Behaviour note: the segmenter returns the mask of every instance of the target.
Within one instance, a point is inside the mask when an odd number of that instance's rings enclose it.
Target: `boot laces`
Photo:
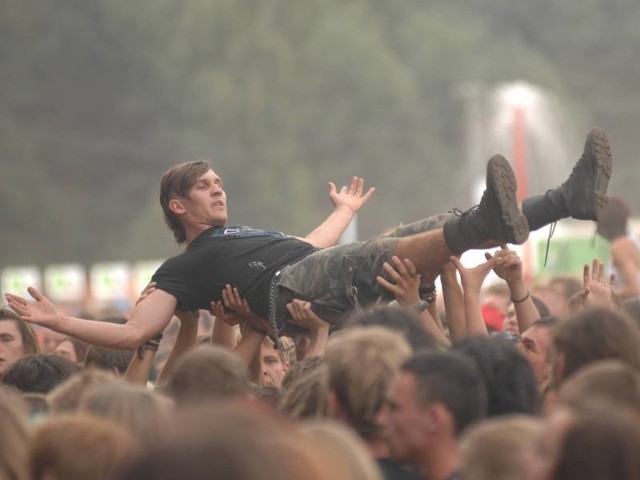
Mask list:
[[[554,234],[557,222],[553,222],[550,226],[549,235],[547,241],[545,254],[544,267],[548,266],[547,265],[548,255],[550,246],[550,242],[553,235]]]

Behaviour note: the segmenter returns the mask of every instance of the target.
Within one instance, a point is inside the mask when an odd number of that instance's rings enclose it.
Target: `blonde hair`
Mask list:
[[[325,358],[329,371],[329,387],[334,393],[351,426],[360,434],[364,436],[377,432],[376,416],[383,404],[386,393],[392,380],[402,365],[412,354],[411,348],[402,335],[382,327],[353,327],[331,337],[327,345]]]
[[[72,377],[52,390],[48,395],[48,401],[51,414],[74,413],[77,409],[83,395],[90,389],[98,385],[119,382],[119,380],[111,374],[103,370],[93,368],[89,368]]]
[[[0,392],[0,430],[2,434],[2,441],[0,441],[0,480],[22,480],[28,478],[28,471],[27,466],[29,442],[31,437],[27,418],[27,409],[19,395],[1,387]]]
[[[521,415],[510,415],[484,421],[471,428],[462,436],[460,449],[462,468],[465,473],[465,480],[519,480],[525,476],[525,460],[528,452],[532,452],[538,444],[543,432],[543,425],[540,419]]]
[[[382,480],[383,476],[380,470],[363,440],[346,426],[330,420],[314,420],[305,422],[300,425],[300,431],[313,449],[318,451],[325,460],[332,478],[341,478],[353,480]]]

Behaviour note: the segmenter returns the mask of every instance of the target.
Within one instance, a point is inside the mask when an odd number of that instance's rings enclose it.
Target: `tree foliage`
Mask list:
[[[460,2],[403,0],[307,0],[299,3],[280,0],[141,0],[134,2],[122,0],[6,0],[0,4],[0,152],[3,187],[0,191],[2,264],[144,258],[168,255],[175,251],[156,204],[158,181],[164,169],[176,162],[206,156],[226,181],[232,221],[280,229],[301,235],[312,229],[329,212],[326,181],[344,182],[357,173],[379,189],[360,217],[361,236],[371,236],[391,225],[455,207],[468,207],[464,137],[464,105],[458,89],[466,81],[480,82],[488,87],[523,78],[554,93],[584,128],[595,122],[611,130],[617,159],[614,188],[640,210],[632,191],[636,172],[634,136],[640,101],[635,91],[640,71],[633,54],[640,45],[640,7],[628,0],[538,1],[477,0]]]

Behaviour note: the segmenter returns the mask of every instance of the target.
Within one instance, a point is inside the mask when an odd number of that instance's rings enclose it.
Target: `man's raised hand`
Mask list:
[[[28,300],[20,296],[11,294],[4,294],[10,308],[14,310],[22,319],[28,322],[48,327],[53,326],[59,317],[59,313],[52,302],[33,287],[29,287],[27,291],[35,301]]]
[[[361,177],[354,176],[349,187],[343,186],[338,192],[336,185],[332,182],[328,182],[329,188],[329,197],[335,208],[346,208],[355,213],[369,200],[375,191],[375,187],[372,187],[364,194],[364,179]]]

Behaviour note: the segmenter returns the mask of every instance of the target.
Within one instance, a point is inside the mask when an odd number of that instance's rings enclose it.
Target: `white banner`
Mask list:
[[[85,301],[87,293],[87,279],[85,270],[83,266],[79,264],[62,264],[48,266],[44,272],[44,281],[47,296],[54,302],[80,303]]]
[[[90,272],[90,282],[92,295],[95,300],[100,301],[112,302],[116,301],[127,300],[130,298],[130,273],[129,264],[122,262],[114,262],[112,263],[99,263],[92,266]]]
[[[40,271],[36,266],[25,266],[21,267],[14,267],[3,269],[0,280],[1,288],[3,294],[8,293],[24,296],[29,299],[31,298],[27,291],[27,287],[32,286],[41,291],[42,287],[42,279]]]

